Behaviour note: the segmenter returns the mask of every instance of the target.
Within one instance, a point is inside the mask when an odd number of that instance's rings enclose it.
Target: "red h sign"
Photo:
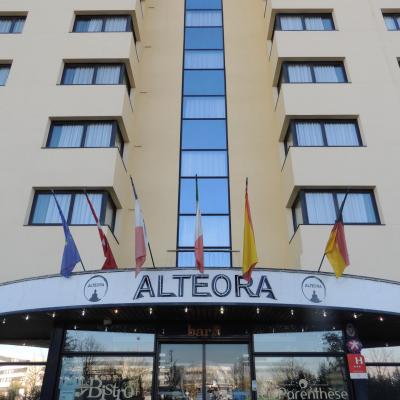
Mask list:
[[[347,357],[350,375],[351,379],[367,379],[368,377],[366,369],[365,360],[363,355],[359,354],[347,354]]]

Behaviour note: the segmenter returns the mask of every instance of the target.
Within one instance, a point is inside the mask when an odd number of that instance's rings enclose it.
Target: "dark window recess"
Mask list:
[[[93,147],[118,147],[120,154],[123,155],[123,141],[117,121],[67,121],[63,122],[59,121],[54,121],[51,125],[50,132],[47,143],[47,147],[52,148],[77,148],[84,147],[88,148]]]
[[[278,14],[276,18],[275,26],[275,30],[288,31],[331,31],[335,29],[333,21],[331,14]]]
[[[21,33],[23,29],[26,18],[25,16],[0,16],[0,34]]]
[[[134,36],[136,43],[136,39],[131,17],[128,15],[90,15],[92,16],[84,15],[77,15],[75,19],[74,27],[73,32],[83,33],[110,32],[132,32]]]
[[[0,86],[5,86],[7,81],[10,70],[11,69],[11,65],[1,65],[0,63]]]
[[[400,14],[383,14],[384,19],[385,23],[386,26],[389,31],[396,31],[400,30]]]
[[[283,83],[344,83],[348,81],[344,67],[342,62],[285,62],[283,65],[279,80],[278,87]]]
[[[355,147],[362,145],[358,124],[356,120],[296,120],[291,122],[284,141],[286,154],[291,146],[298,147],[311,147],[315,146],[319,147],[324,146],[328,147],[332,146]]]
[[[95,221],[83,192],[79,191],[55,191],[55,194],[64,216],[69,225],[95,225]],[[33,202],[30,220],[30,225],[60,225],[61,221],[54,197],[50,191],[36,191]],[[98,217],[101,224],[108,226],[113,232],[114,228],[116,213],[116,208],[109,194],[104,191],[88,191],[88,195],[96,211]]]
[[[124,64],[65,64],[64,70],[61,82],[62,85],[127,85],[128,92],[131,88],[127,74],[126,69]]]
[[[295,230],[300,224],[334,224],[338,216],[341,205],[347,191],[335,190],[336,191],[323,190],[302,190],[299,194],[292,208],[292,212]],[[372,191],[350,190],[343,209],[343,220],[345,224],[380,224],[376,202]]]

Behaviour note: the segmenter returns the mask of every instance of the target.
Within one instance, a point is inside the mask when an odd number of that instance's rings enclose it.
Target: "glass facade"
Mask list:
[[[205,267],[221,267],[232,266],[231,255],[228,149],[227,138],[224,55],[223,22],[222,4],[220,0],[187,0],[185,12],[185,28],[181,139],[179,204],[177,256],[176,262],[179,267],[193,267],[195,263],[193,252],[195,233],[196,192],[195,181],[196,175],[198,179],[200,209],[202,214],[203,237],[205,248]]]

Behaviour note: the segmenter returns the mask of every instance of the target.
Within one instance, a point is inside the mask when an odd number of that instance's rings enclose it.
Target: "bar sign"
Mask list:
[[[368,379],[368,375],[366,370],[366,366],[364,356],[360,354],[347,354],[348,366],[349,366],[350,378],[353,379]]]

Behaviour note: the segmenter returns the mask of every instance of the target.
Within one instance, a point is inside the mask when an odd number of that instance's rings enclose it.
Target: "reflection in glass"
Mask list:
[[[399,399],[400,397],[400,366],[386,366],[383,365],[379,366],[370,366],[367,368],[368,376],[368,400]]]
[[[248,346],[244,344],[209,344],[205,346],[206,356],[206,386],[207,400],[244,400],[251,399],[250,372]]]
[[[198,178],[198,191],[200,203],[200,206],[202,214],[229,214],[228,191],[228,181],[226,178],[218,179],[208,179]],[[196,188],[195,179],[181,179],[180,198],[180,213],[190,213],[194,214],[196,211]]]
[[[25,362],[46,362],[48,353],[48,346],[45,345],[47,344],[42,342],[37,346],[31,345],[30,343],[26,344],[21,342],[20,344],[0,344],[0,362],[6,363]]]
[[[115,332],[87,331],[70,330],[66,332],[64,351],[71,352],[114,352],[119,351],[142,352],[150,352],[154,350],[154,335],[150,334]]]
[[[318,331],[314,332],[288,332],[261,334],[254,334],[254,351],[257,352],[343,352],[343,340],[341,331]]]
[[[31,365],[9,364],[9,365],[0,365],[0,399],[9,400],[40,400],[41,388],[45,369],[45,365]],[[4,362],[3,357],[0,356],[0,361]]]
[[[162,400],[202,400],[202,344],[162,344],[160,349],[159,360],[159,382],[157,399]]]
[[[216,28],[185,28],[185,49],[207,49],[214,50],[223,49],[223,33],[222,28]]]
[[[83,357],[63,357],[62,364],[57,393],[57,400],[84,400],[94,398],[106,400],[112,400],[117,399],[124,400],[128,399],[135,400],[150,400],[151,398],[153,357],[99,357],[91,355]]]
[[[225,95],[225,76],[223,70],[214,71],[206,70],[186,70],[184,73],[184,95]]]
[[[229,216],[203,216],[202,219],[203,234],[205,247],[228,247],[230,243]],[[194,247],[195,229],[195,216],[179,216],[179,247]]]
[[[394,362],[400,363],[400,346],[386,346],[384,347],[379,347],[363,348],[361,352],[363,356],[364,355],[366,362],[385,363],[396,363]]]
[[[182,120],[182,149],[226,149],[227,145],[226,140],[226,120]]]
[[[257,385],[257,400],[279,400],[296,399],[315,399],[319,400],[326,399],[349,400],[349,395],[345,367],[343,359],[338,357],[256,357],[255,362]]]

